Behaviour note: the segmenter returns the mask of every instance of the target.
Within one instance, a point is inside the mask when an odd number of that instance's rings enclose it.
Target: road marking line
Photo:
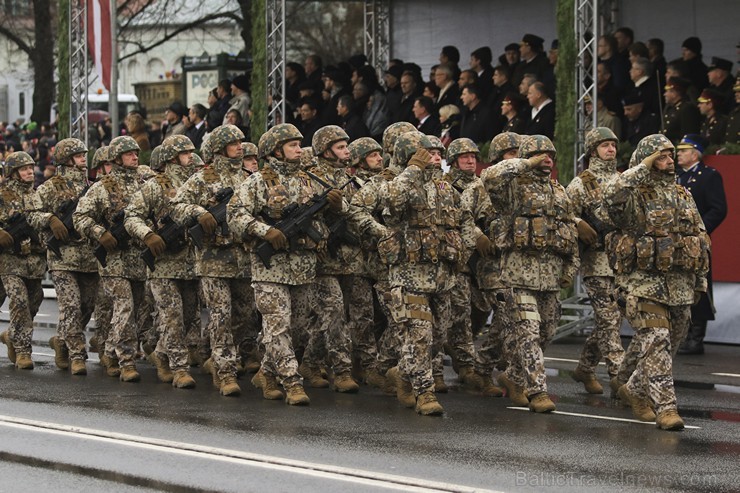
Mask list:
[[[573,359],[562,358],[550,357],[544,357],[544,360],[554,361],[563,362],[579,363],[579,360]],[[600,362],[597,364],[605,366],[605,362]]]
[[[558,411],[554,411],[548,414],[555,414],[579,417],[585,417],[603,420],[632,423],[654,425],[656,424],[653,422],[645,422],[634,419],[613,417],[607,416],[578,413]],[[511,406],[507,409],[517,410],[530,411],[528,407],[519,407]],[[701,427],[685,425],[685,429],[701,429]]]
[[[740,374],[726,373],[711,373],[711,375],[719,376],[732,377],[740,378]]]
[[[388,474],[367,470],[315,463],[229,449],[212,447],[182,442],[136,436],[88,428],[0,415],[0,426],[15,428],[66,436],[75,436],[100,442],[115,443],[128,446],[220,461],[246,465],[312,476],[404,491],[423,492],[432,491],[470,493],[478,492],[489,493],[503,493],[496,491],[449,483],[431,481],[418,478]]]

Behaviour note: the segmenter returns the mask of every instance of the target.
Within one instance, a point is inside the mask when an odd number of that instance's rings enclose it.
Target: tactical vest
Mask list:
[[[160,187],[162,194],[168,204],[175,196],[177,192],[177,188],[173,185],[172,180],[166,173],[159,173],[153,178]],[[154,218],[157,225],[159,228],[161,225],[160,221],[171,212],[171,207],[163,207],[163,208],[154,212]]]
[[[598,238],[596,242],[586,247],[589,249],[603,251],[605,246],[605,236],[611,231],[615,229],[611,222],[602,220],[601,217],[608,217],[604,205],[601,188],[598,180],[594,173],[588,170],[584,170],[579,176],[583,185],[586,194],[584,204],[584,209],[580,216],[597,232]]]
[[[306,203],[313,194],[309,176],[302,170],[297,171],[296,176],[300,179],[301,189],[298,203],[293,202],[289,191],[285,184],[281,182],[280,177],[277,172],[268,166],[265,166],[259,171],[267,188],[266,204],[261,211],[261,219],[268,225],[273,226],[283,218],[285,209],[295,207],[295,205]],[[315,248],[316,245],[306,235],[305,242],[305,248]]]
[[[548,251],[566,257],[572,256],[576,250],[576,241],[577,235],[575,225],[569,218],[569,200],[564,190],[555,181],[541,182],[528,174],[517,178],[517,194],[512,212],[513,220],[507,225],[506,232],[492,230],[492,236],[497,239],[496,244],[502,250],[514,249],[534,253]],[[502,224],[492,224],[491,228],[500,228]]]
[[[690,195],[681,185],[675,185],[676,193],[658,194],[654,188],[645,186],[638,188],[638,201],[645,224],[636,225],[638,230],[618,231],[607,236],[607,248],[611,267],[617,274],[627,274],[637,271],[660,273],[671,271],[682,271],[692,273],[705,272],[709,264],[710,239],[703,228],[703,223]]]

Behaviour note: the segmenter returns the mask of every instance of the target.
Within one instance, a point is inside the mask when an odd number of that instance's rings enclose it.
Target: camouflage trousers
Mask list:
[[[202,328],[201,317],[201,311],[204,304],[202,301],[202,293],[199,285],[196,294],[196,304],[195,309],[197,316],[189,324],[186,319],[185,332],[185,342],[188,349],[193,350],[201,355],[205,361],[210,355],[210,345],[207,336]]]
[[[143,321],[138,327],[137,338],[142,347],[144,347],[146,352],[153,351],[162,336],[163,326],[162,322],[159,318],[159,310],[155,309],[154,297],[152,291],[151,284],[153,279],[147,279],[145,282],[145,303],[149,308],[147,315],[147,320]]]
[[[66,344],[71,360],[87,360],[84,331],[93,314],[98,290],[99,278],[97,273],[65,271],[52,271],[51,274],[57,296],[59,311],[59,321],[57,329],[58,338]]]
[[[105,355],[118,358],[120,368],[135,365],[135,360],[138,350],[138,340],[137,336],[144,320],[149,316],[148,312],[149,308],[145,302],[145,282],[137,281],[119,277],[102,277],[100,282],[106,294],[112,301],[112,312],[110,333],[105,343]]]
[[[377,364],[377,343],[375,337],[373,294],[372,281],[368,278],[360,276],[341,276],[339,280],[343,295],[347,319],[351,340],[353,357],[359,361],[362,368],[366,370],[375,368]]]
[[[195,280],[153,278],[149,281],[156,311],[155,317],[160,331],[160,337],[156,346],[156,351],[167,356],[172,371],[189,370],[188,355],[185,339],[186,328],[196,322],[200,327],[200,313],[197,298],[199,282]]]
[[[41,279],[34,279],[11,275],[3,275],[1,279],[9,301],[9,319],[8,334],[17,354],[31,354],[32,349],[33,321],[43,300],[43,290],[41,284]]]
[[[527,396],[547,391],[543,353],[555,334],[560,317],[561,310],[558,291],[539,291],[517,288],[510,290],[502,290],[507,308],[506,316],[510,318],[511,330],[506,332],[504,336],[505,352],[511,361],[506,373],[515,384],[524,388]]]
[[[578,368],[589,374],[593,374],[598,364],[603,357],[605,361],[608,373],[611,379],[617,375],[624,353],[619,334],[622,320],[616,300],[616,289],[614,279],[610,277],[600,277],[594,276],[584,278],[583,282],[592,306],[595,326],[585,343],[579,361]]]
[[[304,361],[310,366],[320,366],[322,362],[327,361],[336,375],[350,372],[352,368],[351,355],[351,342],[349,330],[345,317],[343,295],[338,276],[320,275],[315,278],[314,283],[316,300],[320,300],[321,306],[316,306],[317,322],[309,327],[309,339],[304,354]]]
[[[399,287],[393,287],[391,291],[391,315],[400,327],[401,355],[399,363],[399,371],[403,379],[410,382],[416,396],[433,389],[434,384],[433,377],[436,365],[441,366],[441,349],[434,346],[444,341],[434,341],[435,325],[442,328],[440,332],[444,333],[449,325],[450,317],[450,292],[432,293],[425,293],[412,291]]]
[[[467,274],[457,273],[455,285],[450,292],[450,325],[447,331],[447,345],[451,353],[450,355],[456,363],[458,369],[462,367],[473,367],[476,359],[475,349],[473,344],[471,311],[472,289],[471,277]]]
[[[96,323],[95,336],[102,355],[102,353],[110,333],[111,322],[113,307],[113,302],[111,298],[107,296],[100,280],[98,285],[94,311],[93,313]]]
[[[1,281],[0,284],[0,305],[1,307],[3,303],[4,304],[7,297],[5,289]]]
[[[505,352],[505,346],[504,342],[507,336],[513,329],[511,319],[507,314],[506,294],[512,291],[504,288],[499,290],[486,290],[480,291],[486,300],[493,309],[493,315],[491,325],[487,335],[477,353],[476,365],[476,371],[482,375],[490,376],[495,368],[505,371],[508,367],[509,356]]]
[[[377,354],[377,369],[381,374],[385,374],[392,367],[397,366],[400,358],[401,341],[400,336],[400,327],[393,319],[390,306],[391,298],[390,288],[387,282],[378,281],[374,286],[381,310],[385,316],[387,321],[387,325],[377,342],[378,353]]]
[[[237,370],[236,364],[238,353],[236,342],[240,334],[246,332],[245,325],[254,315],[254,294],[248,278],[233,279],[227,278],[201,277],[201,288],[205,307],[209,310],[210,316],[208,327],[208,331],[210,342],[212,363],[220,378],[232,376],[236,378]]]
[[[281,382],[284,387],[302,383],[302,378],[298,371],[298,364],[293,347],[293,333],[300,333],[306,331],[308,327],[312,308],[315,301],[315,289],[313,284],[305,284],[296,286],[265,282],[253,282],[256,307],[262,315],[262,327],[261,342],[265,351],[262,361],[262,372],[275,376]],[[297,340],[301,337],[296,335]]]
[[[656,414],[667,410],[676,409],[676,399],[672,374],[672,359],[675,355],[690,326],[690,305],[668,307],[650,300],[627,295],[624,310],[625,316],[635,331],[634,335],[619,371],[620,381],[625,381],[631,394],[651,400]],[[633,372],[628,368],[634,363]],[[622,380],[623,375],[627,375],[628,379]]]

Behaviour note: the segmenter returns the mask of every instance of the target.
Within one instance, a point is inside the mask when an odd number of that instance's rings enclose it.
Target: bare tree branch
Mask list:
[[[30,57],[34,56],[33,55],[34,48],[31,46],[19,36],[15,33],[10,30],[3,25],[0,25],[0,35],[4,35],[6,37],[12,42],[17,45],[19,49],[20,49]]]

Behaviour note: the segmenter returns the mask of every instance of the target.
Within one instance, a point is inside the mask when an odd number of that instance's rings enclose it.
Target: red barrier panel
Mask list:
[[[728,214],[724,221],[712,234],[712,273],[714,281],[729,282],[740,282],[740,155],[712,155],[704,157],[704,162],[709,166],[716,168],[722,175],[728,208]]]

